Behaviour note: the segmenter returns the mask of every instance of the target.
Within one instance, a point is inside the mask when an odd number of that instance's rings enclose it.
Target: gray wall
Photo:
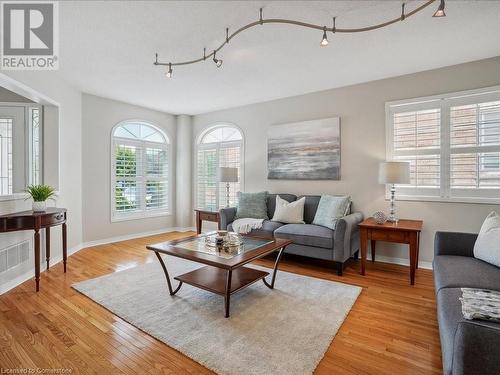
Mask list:
[[[161,230],[167,230],[175,225],[175,173],[176,120],[175,116],[121,102],[86,94],[83,94],[82,103],[82,124],[83,154],[82,166],[83,182],[83,241],[86,242]],[[111,222],[111,133],[114,126],[123,120],[138,119],[148,121],[164,130],[170,139],[172,150],[171,166],[172,170],[172,180],[170,186],[173,191],[171,206],[172,215],[116,222]]]
[[[367,216],[378,210],[388,210],[388,203],[384,198],[384,186],[377,183],[378,163],[385,159],[385,102],[498,85],[500,84],[500,57],[408,75],[262,103],[195,116],[193,140],[207,127],[218,122],[230,122],[240,127],[245,135],[245,191],[268,190],[272,192],[288,192],[298,194],[351,194],[355,209],[361,211]],[[342,166],[341,181],[291,181],[267,180],[266,132],[270,125],[331,117],[341,116]],[[420,259],[431,262],[432,258],[433,234],[438,230],[478,231],[485,216],[492,210],[500,210],[498,205],[421,202],[397,202],[400,217],[425,220],[421,244]],[[408,258],[408,251],[403,247],[388,244],[379,246],[378,255],[394,258]]]
[[[1,87],[0,88],[0,102],[14,102],[33,103],[33,101],[15,93],[5,88]]]

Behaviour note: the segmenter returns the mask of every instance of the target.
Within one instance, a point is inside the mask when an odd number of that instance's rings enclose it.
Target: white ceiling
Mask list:
[[[264,17],[289,18],[331,26],[332,16],[337,16],[337,27],[360,27],[400,16],[401,1],[262,1],[66,1],[60,3],[60,74],[69,82],[85,92],[176,114],[196,114],[410,73],[500,55],[500,1],[446,1],[447,18],[431,18],[437,3],[404,21],[380,30],[356,34],[329,34],[330,46],[320,48],[321,32],[287,25],[265,25],[248,30],[235,38],[219,54],[224,61],[223,68],[217,69],[212,61],[175,68],[173,80],[164,77],[165,68],[152,65],[156,51],[163,61],[185,60],[201,56],[203,48],[212,49],[224,40],[226,26],[233,30],[257,19],[260,6],[264,8]],[[407,1],[407,10],[412,10],[424,1]]]

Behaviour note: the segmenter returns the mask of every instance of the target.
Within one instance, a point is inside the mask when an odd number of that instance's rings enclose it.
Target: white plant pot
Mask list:
[[[32,208],[34,212],[44,212],[46,209],[46,201],[40,202],[33,201],[33,205]]]

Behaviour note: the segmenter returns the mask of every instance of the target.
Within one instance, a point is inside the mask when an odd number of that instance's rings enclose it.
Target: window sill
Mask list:
[[[159,217],[163,217],[172,216],[172,213],[167,211],[153,211],[144,213],[146,212],[133,213],[125,215],[117,215],[111,216],[111,222],[119,222],[137,220],[153,218]]]
[[[29,195],[26,193],[14,193],[16,194],[4,195],[0,195],[0,202],[7,201],[25,200],[25,199],[29,198]]]
[[[416,201],[425,202],[448,203],[453,203],[476,204],[500,204],[500,198],[487,198],[473,197],[469,198],[461,197],[446,198],[434,196],[402,196],[400,195],[396,197],[396,201]],[[386,197],[385,200],[389,201],[391,197]]]

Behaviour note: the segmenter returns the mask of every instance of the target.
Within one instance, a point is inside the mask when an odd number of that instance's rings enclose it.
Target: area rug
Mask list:
[[[233,295],[231,299],[231,318],[224,318],[223,297],[184,284],[175,297],[168,294],[165,277],[159,263],[150,263],[130,269],[74,284],[73,287],[128,322],[217,373],[230,375],[243,374],[276,375],[311,374],[319,363],[361,291],[359,287],[278,271],[274,290],[268,289],[262,282],[258,282]],[[199,268],[199,264],[165,256],[165,261],[171,276],[180,274]],[[264,267],[251,266],[266,271]]]

